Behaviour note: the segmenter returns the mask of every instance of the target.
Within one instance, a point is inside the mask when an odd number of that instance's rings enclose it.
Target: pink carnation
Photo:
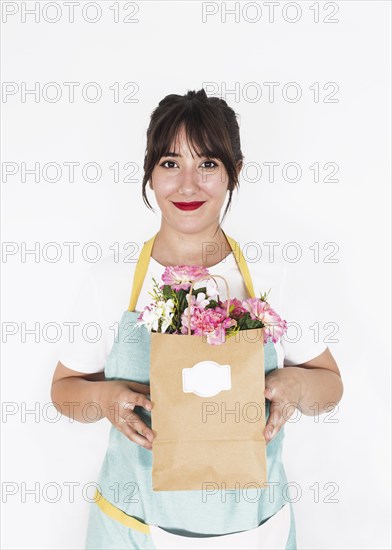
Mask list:
[[[264,334],[264,343],[266,343],[270,338],[275,344],[287,330],[287,322],[280,317],[270,306],[268,302],[263,301],[258,298],[250,298],[242,301],[242,304],[245,309],[250,312],[250,317],[261,321],[265,327]]]
[[[170,285],[173,290],[177,291],[182,289],[186,290],[190,289],[191,283],[196,279],[200,277],[205,276],[209,274],[207,268],[200,266],[176,265],[178,266],[167,266],[162,276],[162,280],[166,285]]]
[[[225,340],[226,329],[236,325],[236,320],[226,317],[226,312],[219,308],[212,308],[202,309],[192,305],[190,312],[191,312],[190,321],[190,328],[194,335],[204,336],[206,333],[207,337],[207,343],[217,345],[223,343]],[[181,322],[182,326],[181,330],[182,334],[188,334],[188,308],[186,308],[182,315]]]
[[[286,320],[281,319],[279,315],[271,309],[271,310],[276,316],[276,321],[270,324],[265,326],[264,335],[264,344],[270,339],[275,343],[280,339],[287,330],[287,324]]]

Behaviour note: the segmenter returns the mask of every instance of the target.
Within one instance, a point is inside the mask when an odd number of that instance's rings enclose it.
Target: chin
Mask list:
[[[179,220],[177,219],[170,224],[175,230],[185,234],[191,234],[198,233],[206,229],[210,224],[202,223],[201,224],[200,220],[194,219],[192,220],[188,218],[188,219]]]

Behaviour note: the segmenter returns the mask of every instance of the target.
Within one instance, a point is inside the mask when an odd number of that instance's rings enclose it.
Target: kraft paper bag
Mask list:
[[[239,331],[219,345],[208,344],[205,335],[151,333],[150,362],[150,394],[153,407],[151,412],[152,428],[155,433],[153,445],[152,487],[155,491],[200,490],[211,488],[211,483],[219,490],[267,487],[266,442],[263,433],[265,425],[265,405],[264,340],[263,327]]]

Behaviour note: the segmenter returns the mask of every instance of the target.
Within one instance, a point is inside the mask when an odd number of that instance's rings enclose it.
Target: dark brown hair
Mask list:
[[[147,132],[147,141],[144,162],[144,175],[142,183],[142,191],[143,199],[148,208],[154,210],[148,200],[146,193],[146,187],[151,178],[152,172],[161,157],[170,150],[171,144],[176,142],[179,130],[184,125],[186,138],[189,146],[193,148],[199,156],[208,156],[221,160],[228,175],[228,181],[229,199],[224,212],[222,222],[230,206],[233,190],[239,187],[237,172],[237,162],[243,160],[240,142],[239,127],[234,110],[222,99],[215,97],[207,97],[205,90],[201,88],[198,92],[189,90],[185,95],[170,94],[163,98],[152,113],[150,122]]]

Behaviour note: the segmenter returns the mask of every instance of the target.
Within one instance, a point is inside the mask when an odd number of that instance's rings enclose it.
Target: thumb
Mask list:
[[[264,436],[268,442],[270,440],[276,435],[282,424],[283,414],[281,403],[278,401],[271,401],[270,408],[270,412],[264,431]]]

